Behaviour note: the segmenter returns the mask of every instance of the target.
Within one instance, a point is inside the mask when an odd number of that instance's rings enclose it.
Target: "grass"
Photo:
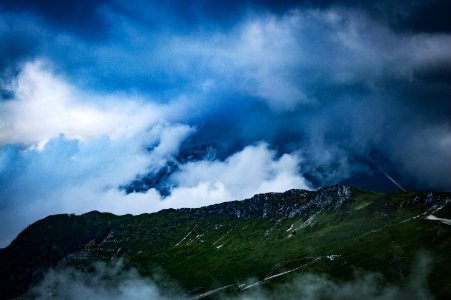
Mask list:
[[[153,214],[116,216],[109,214],[91,213],[76,217],[66,215],[49,217],[30,226],[7,248],[0,251],[0,263],[5,264],[6,257],[12,260],[6,266],[16,280],[19,270],[24,274],[42,274],[46,268],[58,265],[71,265],[83,269],[94,261],[121,257],[145,276],[152,276],[155,270],[162,270],[181,285],[186,291],[206,291],[226,285],[245,282],[252,278],[258,280],[311,263],[297,271],[268,282],[263,287],[270,289],[301,273],[325,274],[335,280],[351,280],[359,272],[378,272],[389,282],[402,284],[409,276],[417,253],[426,253],[433,258],[432,271],[428,281],[434,294],[438,297],[451,297],[451,226],[423,219],[428,208],[425,204],[427,194],[407,193],[395,193],[383,194],[353,190],[353,197],[338,210],[327,209],[310,211],[306,214],[292,218],[272,212],[266,219],[256,215],[248,218],[238,218],[233,214],[201,213],[197,210],[166,210]],[[21,278],[25,284],[11,291],[11,278],[2,278],[2,290],[9,291],[10,295],[16,295],[38,281],[38,277]],[[295,199],[280,199],[269,204],[275,209],[306,202],[306,197]],[[451,206],[447,206],[433,214],[442,218],[451,218]],[[236,202],[236,208],[246,210],[247,202]],[[334,260],[326,259],[326,255],[338,255]],[[451,194],[439,194],[443,197],[451,198]]]

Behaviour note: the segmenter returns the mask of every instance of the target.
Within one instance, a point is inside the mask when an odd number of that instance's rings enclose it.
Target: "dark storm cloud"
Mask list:
[[[415,77],[422,81],[433,84],[434,83],[451,85],[451,60],[442,59],[444,60],[439,60],[431,62],[426,64],[420,65],[415,69],[414,73]]]
[[[28,22],[22,22],[21,19],[7,14],[0,17],[0,94],[4,100],[12,97],[11,90],[14,84],[14,80],[20,68],[20,62],[24,61],[33,57],[37,51],[37,46],[40,42],[40,30],[34,27]]]
[[[102,37],[107,29],[107,23],[101,11],[102,7],[108,0],[98,0],[92,1],[88,0],[70,1],[46,0],[19,0],[15,1],[1,0],[0,5],[4,10],[21,14],[25,12],[34,14],[43,19],[48,25],[59,29],[66,30],[72,33],[79,34],[86,38],[97,38]]]
[[[363,1],[321,0],[317,1],[301,0],[253,0],[239,1],[235,0],[223,1],[196,0],[190,1],[177,0],[163,1],[147,1],[137,0],[125,2],[113,0],[75,1],[40,0],[20,0],[14,1],[0,0],[0,7],[8,11],[19,12],[28,12],[37,15],[46,21],[49,25],[78,34],[85,38],[105,38],[109,27],[108,13],[114,11],[128,16],[139,22],[145,22],[157,28],[176,27],[180,30],[205,26],[231,26],[248,14],[269,12],[279,14],[283,14],[294,8],[313,8],[326,9],[332,7],[342,7],[362,10],[385,22],[399,29],[423,32],[447,32],[451,31],[451,26],[446,13],[451,9],[451,5],[446,1],[437,0],[431,1],[399,1],[395,2],[384,0],[375,2],[369,1]]]
[[[390,25],[395,29],[403,31],[422,32],[434,33],[439,32],[451,32],[451,24],[447,13],[451,8],[451,4],[447,1],[440,0],[426,1],[427,0],[415,1],[406,0],[393,2],[388,0],[376,1],[366,1],[352,0],[348,1],[340,0],[320,0],[316,1],[302,0],[253,0],[239,1],[235,0],[223,1],[210,1],[206,0],[186,1],[173,0],[165,2],[166,11],[174,14],[173,18],[179,21],[183,21],[184,25],[197,25],[204,22],[211,25],[229,25],[237,22],[240,18],[249,13],[261,12],[265,12],[269,11],[276,14],[283,14],[294,8],[310,8],[327,9],[333,7],[339,7],[349,9],[356,9],[364,11],[377,19]]]
[[[438,0],[431,1],[419,1],[412,11],[408,13],[408,14],[405,18],[400,20],[405,22],[405,26],[411,30],[416,31],[432,33],[447,33],[451,32],[451,23],[449,17],[449,11],[451,11],[451,2]]]
[[[446,26],[427,25],[428,22],[414,22],[409,20],[418,19],[426,8],[428,19],[435,21],[440,20],[440,14],[447,9],[443,1],[402,1],[395,4],[391,1],[366,2],[325,0],[321,1],[277,1],[265,0],[229,1],[180,1],[176,0],[163,2],[134,0],[125,2],[110,0],[88,1],[56,1],[50,0],[28,1],[6,1],[2,0],[0,6],[5,13],[15,16],[19,20],[33,24],[32,30],[41,32],[15,34],[4,37],[0,52],[14,53],[14,57],[8,57],[9,62],[19,60],[25,55],[32,56],[48,57],[76,80],[94,89],[112,89],[144,92],[150,90],[162,93],[169,97],[174,96],[174,88],[191,88],[192,79],[178,70],[158,70],[158,64],[166,63],[161,56],[152,60],[151,55],[146,56],[144,52],[167,51],[163,49],[156,49],[155,44],[164,43],[165,37],[172,35],[197,35],[201,32],[218,34],[227,33],[241,23],[258,15],[272,14],[281,17],[295,9],[326,10],[332,8],[347,10],[370,15],[377,21],[396,29],[417,32],[446,32]],[[7,30],[11,33],[16,30],[17,24],[8,24]],[[425,28],[412,24],[422,24]],[[322,47],[329,47],[326,42]]]

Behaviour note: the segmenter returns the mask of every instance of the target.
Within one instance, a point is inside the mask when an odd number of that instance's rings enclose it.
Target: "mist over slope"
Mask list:
[[[409,276],[403,285],[390,283],[381,274],[360,272],[355,279],[350,281],[337,281],[320,274],[304,274],[292,276],[287,280],[269,289],[256,285],[241,293],[243,295],[225,295],[220,292],[227,288],[220,288],[195,296],[194,299],[211,298],[216,298],[232,300],[299,299],[313,300],[320,299],[367,299],[371,300],[420,299],[433,299],[427,283],[427,278],[430,272],[431,258],[422,253],[416,259]],[[97,263],[88,274],[72,268],[49,271],[41,282],[30,290],[22,299],[80,299],[153,299],[157,300],[170,299],[192,299],[171,279],[157,272],[153,273],[154,279],[140,276],[135,269],[125,268],[120,260],[112,263]],[[256,281],[250,278],[248,282]]]

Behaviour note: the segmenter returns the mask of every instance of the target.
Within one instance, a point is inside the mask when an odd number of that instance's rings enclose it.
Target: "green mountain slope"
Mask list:
[[[402,284],[410,275],[415,258],[420,253],[425,253],[432,258],[431,271],[427,279],[431,291],[438,298],[451,298],[451,193],[394,193],[382,194],[362,191],[349,187],[337,185],[316,191],[292,190],[282,193],[259,194],[247,200],[224,203],[196,209],[166,210],[151,214],[117,216],[105,213],[93,212],[79,216],[69,215],[50,216],[29,226],[6,248],[0,250],[0,293],[5,300],[20,295],[38,282],[49,268],[71,266],[89,272],[90,265],[96,261],[112,261],[122,258],[126,265],[134,267],[144,276],[151,276],[158,268],[177,281],[187,294],[196,297],[214,297],[220,293],[238,294],[257,285],[270,289],[300,273],[326,274],[331,278],[341,281],[351,280],[360,271],[382,273],[387,282]]]

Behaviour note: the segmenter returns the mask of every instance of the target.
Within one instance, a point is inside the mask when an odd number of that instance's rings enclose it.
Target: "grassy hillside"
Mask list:
[[[331,278],[341,281],[353,279],[359,271],[382,273],[387,282],[402,284],[410,275],[415,258],[420,253],[427,253],[432,259],[431,272],[427,279],[432,292],[439,298],[451,297],[451,227],[447,220],[451,218],[451,193],[399,193],[379,194],[342,186],[334,186],[314,192],[293,190],[287,192],[257,195],[247,200],[225,203],[197,209],[166,210],[152,214],[118,216],[93,212],[79,216],[66,215],[50,216],[28,227],[11,245],[0,252],[0,265],[4,271],[0,276],[0,293],[4,299],[19,295],[38,282],[48,268],[68,265],[88,271],[93,261],[109,261],[123,258],[127,265],[134,267],[144,276],[151,276],[156,269],[162,270],[181,285],[188,295],[208,296],[208,292],[224,286],[231,286],[209,296],[214,298],[219,292],[235,294],[248,289],[254,284],[271,289],[300,273],[326,274]]]

